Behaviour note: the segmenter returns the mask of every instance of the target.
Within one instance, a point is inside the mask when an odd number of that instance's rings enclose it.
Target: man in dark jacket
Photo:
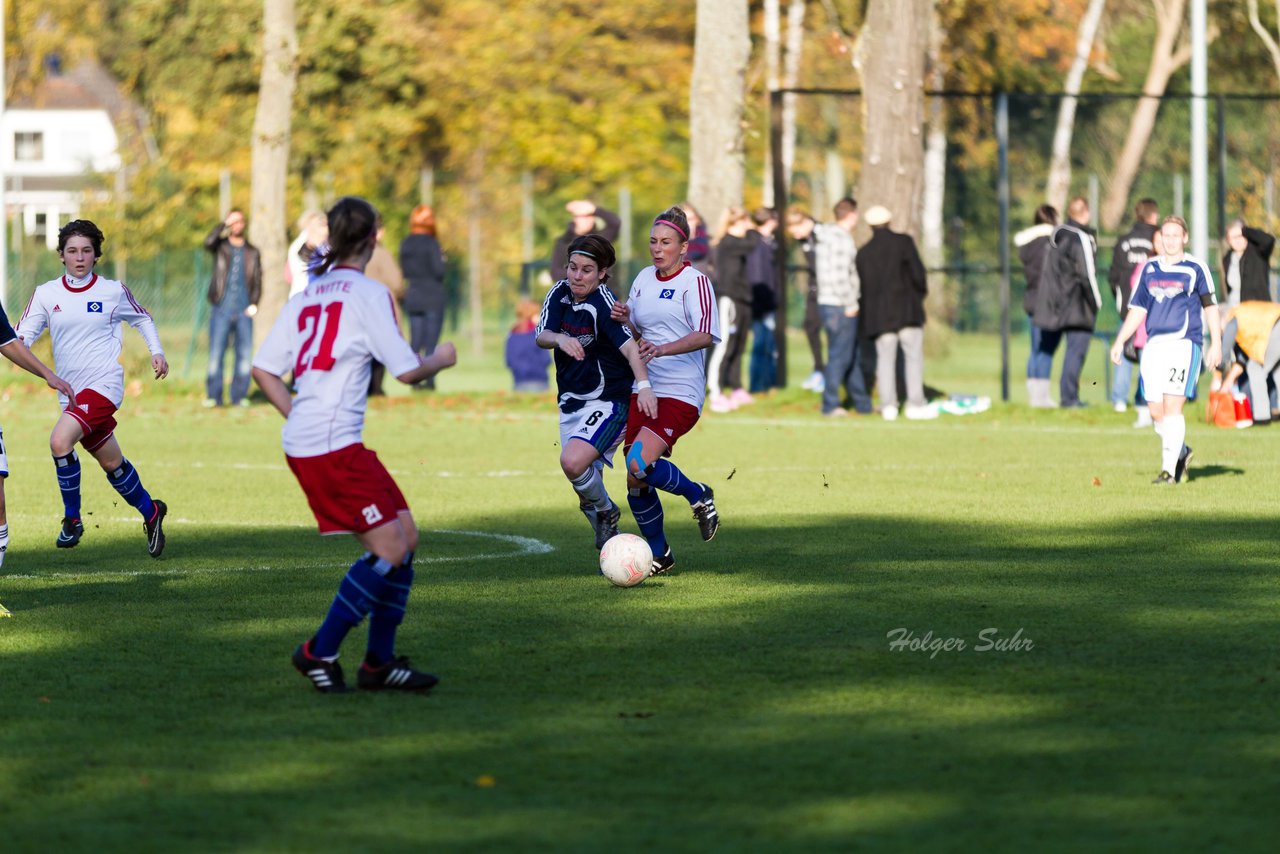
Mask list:
[[[589,234],[600,234],[612,243],[616,243],[620,234],[621,220],[615,213],[599,207],[587,200],[574,200],[565,205],[572,218],[564,232],[556,239],[550,262],[550,274],[553,283],[565,279],[567,275],[568,247],[577,237]]]
[[[1129,232],[1119,238],[1114,248],[1109,275],[1109,282],[1122,324],[1127,314],[1129,304],[1131,283],[1134,269],[1145,263],[1153,251],[1153,242],[1158,220],[1158,204],[1154,199],[1144,198],[1135,205],[1135,220]],[[1114,367],[1111,400],[1116,411],[1125,412],[1131,383],[1133,364],[1126,359]]]
[[[234,334],[234,367],[230,390],[230,402],[234,405],[248,405],[247,395],[250,387],[253,337],[253,319],[261,295],[262,275],[259,250],[245,239],[246,221],[242,211],[233,208],[223,221],[214,227],[204,242],[205,249],[213,254],[213,270],[208,291],[208,299],[211,305],[206,407],[221,406],[223,390],[223,367],[229,339]]]
[[[937,417],[937,411],[928,405],[923,386],[923,326],[925,322],[924,299],[927,294],[927,275],[914,241],[910,236],[889,230],[891,212],[878,204],[867,211],[863,219],[872,229],[872,237],[856,254],[856,268],[861,286],[859,315],[862,335],[875,341],[877,386],[883,418],[893,420],[898,416],[897,363],[898,348],[902,347],[907,398],[904,414],[909,419],[917,420]]]
[[[1057,404],[1050,396],[1050,380],[1053,358],[1061,338],[1061,331],[1044,331],[1034,323],[1035,301],[1049,246],[1049,241],[1058,223],[1058,215],[1055,207],[1045,204],[1036,210],[1034,225],[1017,233],[1014,238],[1027,283],[1023,303],[1027,315],[1030,344],[1026,382],[1029,404],[1034,408],[1056,408]]]
[[[1075,408],[1087,405],[1079,399],[1079,380],[1092,338],[1101,299],[1095,275],[1096,243],[1088,224],[1090,217],[1088,202],[1081,197],[1076,197],[1068,204],[1068,222],[1054,230],[1037,293],[1034,321],[1043,330],[1062,330],[1066,345],[1060,382],[1060,407]]]
[[[1237,219],[1228,226],[1226,236],[1229,247],[1223,258],[1224,280],[1224,308],[1233,307],[1243,301],[1272,301],[1269,266],[1271,255],[1275,245],[1275,237],[1261,230],[1248,227],[1243,220]]]

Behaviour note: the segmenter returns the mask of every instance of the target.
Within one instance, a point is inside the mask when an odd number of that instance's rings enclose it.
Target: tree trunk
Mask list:
[[[1186,0],[1151,0],[1156,13],[1157,33],[1147,76],[1142,91],[1147,96],[1140,99],[1132,116],[1124,147],[1116,162],[1108,191],[1101,210],[1101,224],[1107,231],[1116,230],[1128,207],[1128,197],[1141,166],[1142,158],[1154,128],[1162,97],[1172,75],[1190,60],[1191,50],[1188,43],[1178,44],[1186,9]],[[1211,29],[1208,35],[1210,42],[1216,37],[1216,30]]]
[[[946,100],[940,96],[929,100],[927,107],[927,129],[924,159],[924,180],[922,206],[921,254],[927,269],[936,270],[944,265],[944,216],[947,144],[946,125],[947,119]],[[945,67],[942,61],[942,48],[946,35],[935,8],[930,17],[928,63],[929,87],[934,90],[944,90],[946,81]],[[927,316],[949,323],[953,315],[946,273],[931,272],[928,300],[926,308]]]
[[[258,100],[252,134],[250,240],[261,252],[262,290],[254,331],[255,347],[266,337],[287,298],[288,286],[283,277],[288,241],[286,230],[286,183],[290,145],[292,99],[296,81],[298,52],[294,0],[263,0],[263,57]]]
[[[1070,154],[1078,95],[1105,5],[1105,0],[1091,0],[1078,28],[1075,57],[1066,79],[1064,87],[1066,94],[1060,104],[1045,194],[1048,203],[1060,211],[1064,209],[1070,189],[1071,175]]]
[[[1271,58],[1278,78],[1280,78],[1280,44],[1262,24],[1259,16],[1257,0],[1247,0],[1248,15],[1251,27],[1262,40]],[[1277,27],[1280,28],[1280,3],[1277,3]]]
[[[924,154],[922,131],[924,120],[924,80],[932,4],[931,0],[870,0],[861,36],[864,125],[864,158],[857,200],[864,211],[875,204],[887,207],[893,215],[893,230],[918,236],[920,232],[920,207]]]
[[[764,0],[763,30],[766,72],[766,107],[765,116],[769,116],[772,103],[772,95],[779,87],[780,43],[780,0]],[[774,207],[772,169],[772,149],[770,143],[771,134],[765,133],[765,142],[762,175],[762,196],[763,206]],[[767,128],[771,127],[771,117],[763,124]]]
[[[805,0],[790,0],[787,17],[786,49],[784,63],[783,88],[792,88],[797,85],[803,45]],[[796,110],[796,96],[792,94],[784,95],[783,104],[782,157],[784,176],[784,184],[790,193],[795,156],[796,132],[795,116]],[[779,205],[785,207],[790,199],[778,200]]]
[[[692,73],[690,103],[690,153],[689,200],[711,224],[717,222],[725,208],[743,203],[744,165],[742,125],[745,103],[745,74],[750,50],[748,0],[698,0],[694,63]]]

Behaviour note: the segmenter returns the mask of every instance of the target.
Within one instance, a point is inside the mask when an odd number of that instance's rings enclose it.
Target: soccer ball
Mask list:
[[[633,534],[623,533],[615,536],[608,540],[600,552],[600,572],[613,584],[620,587],[631,587],[639,584],[649,575],[652,567],[652,552],[648,544],[643,538]]]

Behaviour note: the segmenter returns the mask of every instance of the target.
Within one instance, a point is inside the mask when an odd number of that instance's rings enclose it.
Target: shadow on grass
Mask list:
[[[569,511],[486,517],[471,526],[541,538],[557,548],[550,554],[423,565],[400,644],[445,678],[433,696],[318,696],[288,667],[287,654],[320,619],[343,571],[313,566],[354,556],[354,543],[276,531],[265,556],[262,535],[188,532],[166,562],[103,554],[104,564],[176,574],[35,579],[15,584],[5,600],[17,613],[2,651],[6,837],[22,845],[123,848],[379,849],[411,846],[540,849],[845,849],[856,843],[951,849],[972,846],[1259,847],[1270,834],[1280,775],[1275,760],[1277,585],[1273,522],[1233,522],[1230,555],[1220,545],[1221,520],[1180,516],[1082,526],[1006,527],[885,516],[766,527],[727,523],[713,543],[699,542],[691,520],[668,515],[679,570],[631,590],[617,590],[595,575],[588,529]],[[421,555],[464,556],[474,539],[428,534]],[[988,630],[1031,647],[977,650]],[[923,641],[920,651],[889,645],[897,628]],[[250,555],[282,569],[232,571]],[[354,635],[344,648],[349,674],[363,645]],[[949,637],[966,646],[934,652],[929,644]]]

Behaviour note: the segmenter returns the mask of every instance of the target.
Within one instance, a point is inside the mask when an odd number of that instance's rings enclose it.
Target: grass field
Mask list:
[[[724,528],[706,545],[679,499],[663,499],[678,570],[624,591],[597,576],[590,532],[559,469],[551,400],[463,391],[501,381],[492,358],[456,374],[457,385],[434,397],[398,396],[373,404],[365,435],[403,487],[423,530],[418,579],[399,648],[443,680],[431,696],[319,695],[288,665],[289,651],[312,631],[357,549],[351,538],[320,538],[278,447],[279,418],[269,409],[201,411],[195,383],[127,399],[118,436],[153,493],[171,505],[164,559],[147,558],[139,520],[89,464],[85,471],[86,538],[71,552],[52,547],[61,510],[45,440],[55,410],[46,391],[4,379],[2,419],[12,472],[7,487],[12,544],[0,575],[0,599],[14,614],[0,623],[0,851],[629,850],[1273,850],[1280,785],[1277,530],[1278,437],[1265,430],[1219,431],[1189,419],[1198,464],[1188,485],[1155,489],[1156,437],[1106,409],[1041,413],[999,404],[988,414],[920,423],[820,419],[814,396],[789,391],[727,416],[707,416],[677,450],[676,463],[715,486]],[[995,392],[990,339],[964,339],[929,369],[929,381],[953,391]],[[936,653],[891,647],[895,629],[967,645]],[[361,630],[343,648],[349,672],[364,650]],[[978,650],[990,629],[1022,648]]]

